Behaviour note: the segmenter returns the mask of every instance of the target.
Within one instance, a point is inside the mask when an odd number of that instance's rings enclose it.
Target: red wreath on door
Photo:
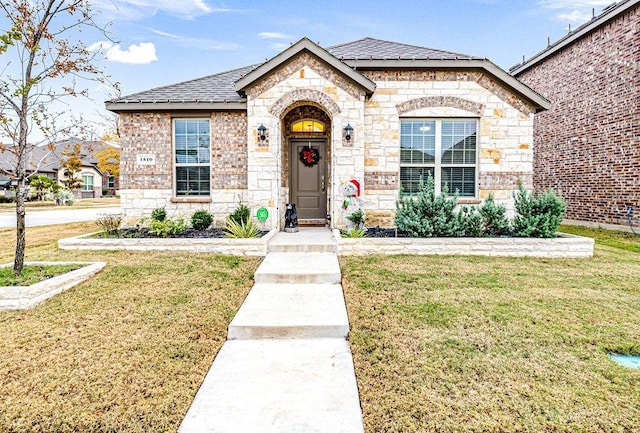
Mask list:
[[[318,163],[320,159],[320,155],[318,149],[312,148],[303,148],[300,153],[300,161],[307,167],[313,167]]]

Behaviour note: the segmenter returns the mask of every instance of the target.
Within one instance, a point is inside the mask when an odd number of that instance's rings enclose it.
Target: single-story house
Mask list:
[[[82,181],[81,188],[73,193],[79,198],[97,198],[103,196],[105,191],[108,195],[115,195],[119,187],[119,178],[100,171],[98,167],[97,154],[106,147],[115,145],[103,141],[93,140],[69,139],[57,142],[50,146],[35,146],[30,149],[27,159],[27,173],[45,176],[55,180],[59,185],[64,185],[63,181],[67,179],[62,163],[66,157],[64,153],[73,150],[75,144],[79,144],[80,151],[79,158],[81,162],[79,171],[76,176]],[[13,154],[6,152],[0,159],[0,167],[11,171],[15,164]],[[9,189],[12,181],[7,177],[9,184]],[[13,195],[8,190],[8,195]]]
[[[118,114],[121,143],[121,207],[128,220],[148,215],[160,206],[176,214],[188,214],[198,209],[208,209],[220,224],[237,207],[240,199],[252,209],[253,216],[263,206],[269,213],[265,228],[283,228],[286,203],[296,203],[299,223],[344,226],[344,184],[356,184],[368,225],[393,226],[398,194],[415,194],[421,181],[430,172],[439,191],[446,183],[450,191],[458,191],[463,203],[479,203],[490,194],[513,210],[512,192],[520,179],[531,189],[533,176],[533,114],[549,107],[549,101],[487,59],[439,50],[369,38],[323,48],[305,37],[266,62],[106,101],[106,108]]]
[[[572,222],[606,226],[627,226],[627,213],[630,208],[640,215],[640,0],[625,0],[612,4],[584,24],[524,62],[511,68],[512,74],[551,101],[550,109],[536,115],[534,122],[534,186],[537,191],[552,188],[563,196],[568,206],[566,217]]]

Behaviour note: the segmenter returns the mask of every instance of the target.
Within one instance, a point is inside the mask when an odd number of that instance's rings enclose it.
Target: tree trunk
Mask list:
[[[22,271],[24,266],[24,261],[26,242],[25,233],[26,235],[25,216],[25,197],[27,190],[24,178],[20,178],[18,182],[16,193],[16,217],[17,223],[16,242],[16,246],[14,262],[14,273],[17,277]]]

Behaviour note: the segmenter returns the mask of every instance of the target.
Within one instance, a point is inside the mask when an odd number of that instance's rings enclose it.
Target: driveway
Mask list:
[[[73,222],[94,221],[102,214],[111,213],[120,213],[120,207],[102,207],[100,208],[60,210],[34,211],[26,211],[26,227],[40,226],[69,223]],[[16,228],[16,217],[15,213],[0,213],[0,228]]]

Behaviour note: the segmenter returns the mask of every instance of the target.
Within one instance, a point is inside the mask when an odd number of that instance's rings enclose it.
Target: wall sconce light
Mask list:
[[[346,124],[348,125],[344,127],[345,136],[345,140],[347,141],[351,141],[353,132],[353,127],[350,126],[350,124]]]
[[[262,123],[257,129],[258,137],[260,141],[261,142],[267,141],[266,140],[266,135],[267,129]]]

